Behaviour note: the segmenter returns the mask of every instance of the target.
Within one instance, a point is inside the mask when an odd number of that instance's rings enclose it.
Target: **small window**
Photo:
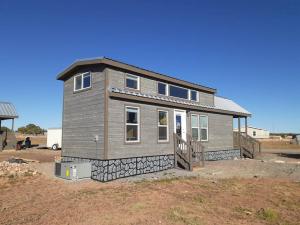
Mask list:
[[[199,121],[198,117],[199,119],[198,115],[191,115],[191,122],[192,136],[193,140],[197,140],[198,142],[199,138],[199,123],[198,119]]]
[[[168,135],[169,137],[168,126],[168,111],[164,111],[160,110],[158,112],[158,140],[161,142],[167,141],[169,140]]]
[[[126,142],[139,142],[139,108],[135,107],[126,107],[126,134],[125,136]]]
[[[87,73],[85,73],[75,76],[74,81],[74,91],[77,91],[89,88],[91,87],[91,73],[89,72]]]
[[[190,90],[190,100],[195,101],[197,101],[197,91],[193,90]]]
[[[162,95],[167,95],[167,85],[164,83],[162,83],[158,82],[158,93]]]
[[[253,136],[256,136],[256,131],[253,131]]]
[[[208,141],[208,116],[200,116],[200,135],[201,141]]]
[[[175,97],[186,99],[188,99],[188,91],[189,93],[188,89],[183,88],[175,86],[170,85],[169,90],[169,95]]]
[[[126,75],[126,87],[129,88],[139,90],[139,77],[131,75]]]

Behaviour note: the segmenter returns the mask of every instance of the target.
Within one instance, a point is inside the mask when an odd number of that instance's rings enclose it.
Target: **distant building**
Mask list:
[[[248,126],[247,133],[250,136],[257,139],[266,139],[270,138],[270,133],[269,131],[265,129],[259,128]],[[245,133],[245,127],[242,127],[241,130],[242,133]],[[238,131],[238,129],[234,129],[234,131]]]

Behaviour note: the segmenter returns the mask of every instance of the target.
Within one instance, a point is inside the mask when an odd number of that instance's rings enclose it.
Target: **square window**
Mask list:
[[[129,75],[127,75],[126,78],[126,87],[129,88],[138,90],[139,88],[139,78],[135,76]]]
[[[89,72],[85,73],[75,76],[74,81],[74,91],[77,91],[89,88],[91,87],[91,74],[92,73]]]

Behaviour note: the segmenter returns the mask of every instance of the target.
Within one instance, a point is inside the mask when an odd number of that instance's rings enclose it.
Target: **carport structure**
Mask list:
[[[4,146],[11,145],[8,147],[14,147],[13,145],[15,144],[14,129],[14,120],[19,117],[18,116],[17,112],[13,104],[8,102],[0,102],[0,144],[0,150],[2,150],[6,147]],[[12,121],[11,126],[12,134],[9,135],[7,130],[2,130],[2,121],[6,121],[4,120],[10,120]]]

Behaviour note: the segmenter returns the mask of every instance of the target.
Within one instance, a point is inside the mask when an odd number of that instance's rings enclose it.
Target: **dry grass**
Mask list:
[[[262,144],[262,148],[265,149],[300,149],[300,145],[296,145],[291,139],[284,139],[280,140],[272,139],[261,139],[259,140]]]
[[[178,225],[182,224],[191,225],[226,224],[284,224],[295,225],[300,223],[300,183],[285,180],[265,179],[229,179],[213,182],[197,178],[168,179],[161,182],[157,181],[152,182],[146,181],[135,183],[127,183],[113,182],[104,184],[97,182],[87,181],[76,183],[50,179],[41,175],[34,177],[12,178],[0,179],[0,188],[1,192],[0,199],[0,224],[109,224],[157,224]]]

